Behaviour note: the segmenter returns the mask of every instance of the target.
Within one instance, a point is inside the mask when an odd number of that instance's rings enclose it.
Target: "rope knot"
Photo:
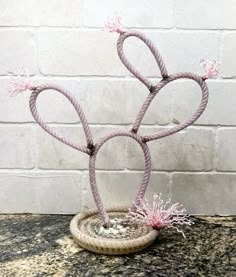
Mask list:
[[[156,87],[152,85],[151,85],[149,89],[150,93],[153,93],[154,92]]]
[[[92,144],[88,144],[87,147],[89,150],[89,155],[92,155],[93,154],[95,150],[95,146]]]

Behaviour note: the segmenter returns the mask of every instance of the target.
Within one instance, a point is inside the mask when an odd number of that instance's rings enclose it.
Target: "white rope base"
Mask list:
[[[89,210],[78,214],[71,220],[70,226],[70,230],[74,238],[80,247],[90,251],[102,254],[115,255],[119,255],[133,253],[141,250],[145,248],[151,244],[156,238],[159,232],[145,225],[142,226],[138,225],[128,225],[124,227],[117,225],[108,229],[103,229],[103,223],[99,215],[97,210]],[[112,222],[119,222],[121,218],[124,218],[128,211],[127,207],[123,207],[119,208],[112,208],[107,210],[107,211]]]

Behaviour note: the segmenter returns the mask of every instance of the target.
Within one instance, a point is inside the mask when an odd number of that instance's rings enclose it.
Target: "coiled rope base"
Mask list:
[[[103,229],[103,223],[99,215],[97,210],[89,210],[78,214],[71,220],[70,226],[70,230],[74,238],[80,247],[90,251],[102,254],[113,255],[120,255],[132,253],[139,251],[145,248],[151,244],[156,238],[159,232],[145,225],[124,225],[123,227],[119,225],[113,224],[110,229]],[[126,215],[128,211],[127,207],[121,207],[119,208],[112,208],[107,210],[109,217],[113,223],[121,221]]]

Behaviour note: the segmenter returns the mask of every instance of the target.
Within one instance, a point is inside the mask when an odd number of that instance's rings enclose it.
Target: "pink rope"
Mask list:
[[[159,52],[151,40],[150,40],[142,33],[135,31],[131,31],[133,32],[125,32],[120,35],[118,40],[117,43],[117,51],[120,58],[123,63],[130,72],[138,79],[149,89],[151,89],[153,85],[152,85],[151,81],[146,78],[129,62],[124,53],[123,48],[124,41],[129,37],[133,36],[138,38],[143,41],[150,50],[156,61],[161,73],[162,77],[164,78],[168,77],[168,74],[164,63],[159,53]]]
[[[192,124],[198,119],[205,109],[207,105],[208,101],[208,89],[206,85],[206,84],[201,77],[196,75],[192,73],[186,72],[188,73],[180,73],[174,74],[170,76],[165,84],[165,85],[168,83],[178,79],[185,78],[191,79],[197,82],[201,88],[202,92],[202,99],[200,104],[198,108],[192,116],[192,117],[188,119],[184,122],[178,125],[167,130],[164,130],[156,134],[143,137],[143,141],[146,142],[168,136],[172,134],[176,133]],[[160,88],[154,92],[154,96],[159,92],[161,88]],[[142,112],[139,113],[142,114]]]
[[[147,188],[151,171],[151,158],[149,149],[146,142],[173,134],[185,128],[198,119],[206,107],[208,99],[208,90],[203,78],[193,73],[179,73],[168,76],[167,70],[159,53],[155,46],[144,34],[135,31],[129,32],[121,31],[117,44],[117,49],[119,57],[128,70],[146,86],[150,91],[144,103],[139,112],[132,128],[130,131],[124,130],[116,130],[102,137],[94,146],[88,122],[80,105],[68,91],[54,84],[46,84],[39,87],[31,87],[33,91],[31,95],[29,104],[32,115],[38,124],[48,133],[60,141],[78,150],[90,155],[89,166],[90,185],[97,208],[104,223],[107,227],[109,224],[109,218],[103,205],[98,189],[96,179],[95,166],[97,153],[103,145],[105,143],[112,138],[119,136],[129,137],[135,140],[140,146],[143,152],[145,161],[145,167],[142,182],[134,203],[131,208],[133,212],[143,198]],[[191,118],[180,124],[167,130],[164,130],[155,134],[143,137],[137,134],[143,118],[151,102],[160,90],[169,83],[182,78],[191,79],[199,84],[202,91],[202,99],[198,108]],[[85,146],[72,142],[67,138],[65,138],[59,134],[45,123],[41,118],[36,107],[36,103],[39,93],[49,89],[53,89],[64,95],[71,103],[74,107],[79,117],[84,130],[87,146]],[[137,70],[133,66],[126,57],[123,51],[123,44],[126,38],[131,37],[132,36],[139,38],[147,45],[154,57],[160,70],[161,74],[163,78],[157,85],[153,85],[152,82],[145,77]]]
[[[32,93],[31,95],[29,104],[31,112],[34,118],[39,125],[48,133],[60,141],[66,144],[71,147],[88,154],[90,154],[91,150],[90,150],[93,146],[93,142],[91,133],[88,124],[87,120],[81,107],[73,96],[66,90],[57,85],[53,84],[46,84],[36,88]],[[40,116],[37,110],[36,105],[36,101],[40,93],[44,91],[51,89],[52,89],[57,91],[64,95],[71,103],[74,107],[79,117],[84,130],[87,143],[87,147],[70,141],[69,139],[65,138],[59,134],[45,123]]]
[[[90,156],[89,167],[90,182],[93,195],[94,198],[97,205],[98,210],[102,218],[102,219],[106,226],[109,224],[109,218],[103,206],[98,190],[96,180],[95,167],[96,157],[99,150],[105,142],[111,139],[112,138],[119,136],[126,136],[131,138],[137,141],[141,147],[142,148],[145,160],[145,167],[143,179],[139,190],[134,203],[133,204],[130,210],[134,210],[136,206],[140,204],[140,199],[143,199],[145,193],[147,188],[151,172],[151,158],[149,149],[147,145],[143,142],[141,137],[138,135],[130,131],[122,130],[117,130],[108,134],[99,140],[95,145],[93,154]]]
[[[132,129],[135,133],[137,133],[140,126],[143,118],[149,106],[154,98],[158,93],[161,89],[169,83],[178,79],[184,78],[191,79],[198,83],[202,91],[202,99],[200,104],[198,108],[191,118],[180,124],[168,130],[165,130],[151,136],[146,136],[142,139],[146,142],[150,141],[151,140],[161,138],[175,133],[187,127],[197,120],[203,112],[205,110],[208,100],[208,89],[206,85],[206,84],[201,77],[197,75],[192,73],[187,72],[185,73],[179,73],[171,75],[167,78],[166,78],[161,81],[155,86],[153,88],[153,92],[148,95],[143,105],[140,110],[133,126]]]

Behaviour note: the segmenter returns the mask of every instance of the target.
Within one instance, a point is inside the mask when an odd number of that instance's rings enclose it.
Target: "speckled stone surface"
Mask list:
[[[130,255],[122,256],[108,256],[91,253],[80,248],[75,244],[69,233],[69,222],[73,216],[59,215],[0,215],[0,277],[11,276],[37,277],[46,276],[137,276],[217,276],[232,277],[236,276],[236,217],[197,217],[193,218],[195,223],[192,227],[186,226],[184,229],[187,239],[185,239],[178,233],[172,230],[163,230],[158,238],[153,245],[142,252]]]

